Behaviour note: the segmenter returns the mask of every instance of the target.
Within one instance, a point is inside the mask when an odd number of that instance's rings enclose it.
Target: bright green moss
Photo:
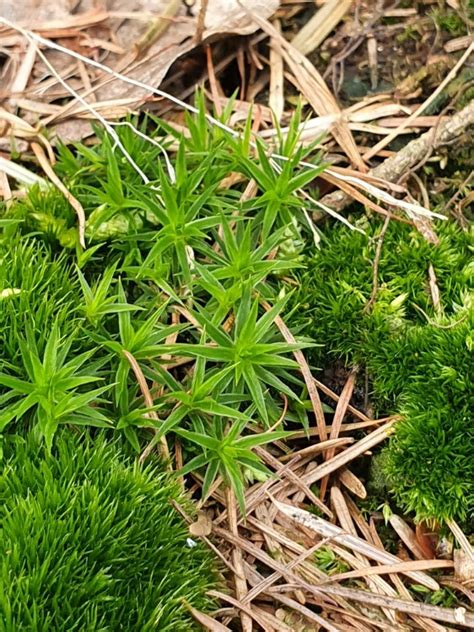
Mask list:
[[[405,420],[400,424],[387,452],[388,456],[387,470],[395,492],[407,508],[416,511],[420,517],[456,518],[466,520],[474,509],[474,427],[473,418],[474,402],[471,335],[474,320],[471,313],[471,318],[450,329],[442,329],[431,326],[416,327],[411,334],[411,341],[416,351],[415,367],[404,386],[400,410]]]
[[[385,235],[379,266],[377,299],[370,310],[365,309],[373,289],[373,264],[381,222],[364,219],[360,223],[366,234],[352,231],[338,224],[328,227],[320,251],[311,254],[291,304],[292,312],[290,323],[325,346],[313,350],[313,361],[320,366],[329,365],[336,359],[366,367],[371,379],[371,398],[381,412],[401,412],[406,420],[398,428],[388,450],[385,469],[398,500],[420,518],[466,518],[474,508],[474,425],[472,414],[474,316],[473,303],[472,233],[465,233],[451,222],[440,223],[436,228],[440,238],[439,246],[430,244],[412,227],[391,221]],[[429,289],[429,264],[435,270],[443,313],[437,313]]]
[[[122,455],[117,443],[105,441],[102,436],[77,438],[66,430],[56,437],[52,456],[47,456],[31,434],[26,440],[19,437],[10,438],[6,443],[0,478],[1,559],[0,564],[0,631],[5,632],[87,631],[98,632],[123,630],[144,632],[153,630],[181,632],[197,629],[182,603],[183,598],[198,609],[209,609],[210,601],[204,593],[214,585],[216,575],[211,556],[201,545],[188,546],[186,526],[170,503],[172,499],[185,504],[176,484],[156,463],[143,468]]]
[[[32,237],[25,238],[19,234],[13,234],[0,241],[0,344],[1,350],[0,371],[4,362],[16,364],[19,353],[18,337],[24,335],[27,325],[34,333],[38,348],[42,350],[54,321],[59,324],[65,335],[77,330],[78,313],[77,308],[81,298],[80,288],[76,273],[71,273],[71,265],[64,254],[55,255],[49,246]]]

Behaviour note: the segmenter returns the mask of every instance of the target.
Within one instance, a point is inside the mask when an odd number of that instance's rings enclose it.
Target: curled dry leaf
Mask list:
[[[419,546],[423,551],[425,559],[432,559],[436,558],[436,554],[437,534],[434,530],[429,528],[425,522],[421,522],[416,524],[415,533],[417,542]]]

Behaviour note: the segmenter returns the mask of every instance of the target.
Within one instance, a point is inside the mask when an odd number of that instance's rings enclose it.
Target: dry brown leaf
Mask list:
[[[149,47],[144,57],[137,59],[134,53],[129,53],[119,60],[117,67],[122,72],[126,72],[128,77],[156,87],[160,84],[172,63],[195,47],[196,43],[193,38],[196,33],[198,18],[186,19],[184,4],[176,16],[184,19],[172,23],[163,35]],[[221,33],[248,34],[256,30],[258,26],[249,17],[247,12],[237,0],[209,0],[204,19],[204,31],[202,35],[202,41]],[[246,0],[243,4],[251,4],[254,12],[261,17],[266,18],[270,17],[279,6],[279,0]],[[126,85],[118,80],[114,80],[105,87],[108,98],[117,98],[123,96],[136,95],[140,89],[135,86]],[[196,2],[192,9],[195,16],[199,16],[200,2]],[[158,8],[154,8],[154,12],[163,13]],[[142,94],[146,97],[146,91],[142,90]],[[135,37],[139,39],[138,33]]]
[[[45,26],[54,26],[53,31],[42,31],[43,35],[50,35],[58,38],[67,35],[62,41],[76,51],[80,50],[86,56],[94,52],[87,35],[80,30],[91,20],[101,22],[101,28],[113,32],[115,45],[127,52],[121,55],[114,54],[110,49],[105,64],[117,73],[126,74],[128,78],[153,87],[159,86],[172,63],[197,46],[194,39],[199,18],[187,15],[185,3],[177,0],[110,0],[107,4],[107,11],[98,11],[94,0],[59,0],[53,4],[46,0],[5,0],[2,4],[2,17],[24,28],[37,31],[38,24]],[[252,12],[262,18],[269,18],[279,6],[279,0],[246,0],[242,3],[238,0],[209,0],[205,11],[203,39],[223,33],[248,34],[256,30],[258,26],[243,5],[251,5]],[[149,96],[149,90],[140,86],[128,84],[104,71],[94,77],[92,89],[98,100],[122,98],[132,96],[140,103]],[[48,51],[48,59],[63,78],[77,90],[83,83],[82,78],[76,79],[76,68],[69,69],[71,60],[63,52]],[[196,2],[192,10],[195,15],[199,15],[200,2]],[[44,80],[41,86],[41,97],[46,98]],[[57,82],[53,80],[52,87],[57,89]],[[79,24],[73,32],[70,27]],[[65,94],[61,86],[61,97]]]
[[[1,7],[1,13],[3,17],[14,22],[18,22],[25,26],[32,26],[36,23],[48,20],[59,20],[62,18],[67,18],[71,13],[71,4],[70,0],[55,0],[53,3],[48,0],[2,0]]]
[[[209,536],[212,531],[212,522],[206,514],[205,512],[199,513],[197,520],[193,523],[189,525],[189,533],[196,537]]]
[[[424,548],[419,545],[415,532],[410,527],[401,517],[395,514],[391,514],[389,521],[392,527],[396,532],[402,541],[417,559],[421,560],[426,559],[426,553]]]
[[[455,549],[454,554],[455,577],[460,581],[465,582],[474,582],[474,559],[463,550],[461,549]]]
[[[425,522],[421,522],[416,524],[415,531],[417,542],[420,547],[423,550],[425,559],[432,559],[436,557],[436,533],[433,532],[433,530],[429,529]]]

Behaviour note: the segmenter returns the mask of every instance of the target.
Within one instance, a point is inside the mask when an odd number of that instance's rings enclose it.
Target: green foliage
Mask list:
[[[122,144],[142,173],[138,173],[105,133],[97,130],[100,142],[92,146],[60,147],[56,170],[60,178],[85,209],[87,249],[82,253],[77,241],[77,218],[59,191],[35,189],[4,211],[5,231],[14,232],[18,244],[30,239],[35,248],[46,248],[52,266],[61,267],[63,289],[72,288],[68,307],[43,323],[39,314],[36,327],[20,327],[10,342],[20,350],[0,372],[0,419],[7,432],[33,426],[51,450],[54,434],[60,424],[108,425],[123,433],[138,453],[149,440],[156,443],[164,437],[171,446],[177,437],[182,442],[185,470],[203,476],[205,495],[218,475],[233,488],[242,508],[246,480],[270,475],[254,452],[254,448],[284,435],[279,432],[263,432],[278,421],[307,424],[307,394],[291,352],[310,345],[306,340],[287,344],[276,323],[287,299],[277,297],[282,275],[300,266],[299,251],[307,229],[304,211],[311,207],[296,191],[316,177],[322,168],[320,158],[309,148],[297,150],[299,113],[291,124],[288,135],[279,137],[279,159],[270,159],[261,142],[251,140],[250,117],[239,139],[207,123],[201,94],[198,98],[199,114],[187,118],[189,136],[185,138],[163,122],[146,119],[136,131],[130,121],[116,128]],[[259,189],[251,200],[242,195],[254,177]],[[55,289],[57,280],[45,276],[45,285]],[[311,170],[298,164],[303,157],[314,165]],[[172,142],[175,148],[171,161],[165,152]],[[149,390],[154,406],[143,394]],[[6,288],[19,288],[10,280]]]
[[[314,554],[314,556],[317,567],[325,573],[329,575],[344,573],[350,569],[348,565],[338,558],[334,551],[328,547],[320,547]]]
[[[69,359],[73,338],[62,339],[56,322],[45,346],[43,357],[39,355],[33,332],[28,328],[26,339],[18,338],[24,372],[28,376],[27,381],[5,373],[0,373],[0,385],[9,390],[0,398],[2,409],[0,416],[0,433],[14,420],[20,422],[27,413],[32,411],[33,423],[39,435],[45,438],[47,449],[51,450],[53,438],[60,423],[69,423],[102,427],[109,427],[109,422],[103,411],[95,405],[101,401],[100,396],[111,387],[107,385],[93,389],[88,388],[85,392],[78,392],[79,388],[88,386],[97,381],[97,366],[90,362],[92,353],[85,352]],[[83,367],[88,362],[87,369]]]
[[[245,501],[244,496],[246,475],[251,481],[253,477],[264,481],[271,473],[251,450],[255,447],[281,439],[291,433],[283,431],[273,431],[261,432],[254,435],[240,436],[244,429],[247,422],[245,418],[233,422],[226,432],[219,420],[215,420],[211,428],[207,428],[205,433],[194,432],[181,429],[177,431],[180,436],[199,446],[201,453],[189,461],[181,472],[185,474],[196,469],[206,468],[202,491],[203,497],[207,497],[210,488],[219,473],[228,485],[234,490],[243,515],[245,515]]]
[[[442,6],[433,8],[429,13],[429,15],[440,31],[452,37],[457,36],[465,35],[467,31],[467,21],[464,20],[461,13],[464,12],[467,20],[468,13],[467,4],[469,0],[462,0],[460,4],[462,7],[460,11],[455,10],[447,7],[443,1]]]
[[[80,316],[76,308],[80,300],[79,284],[73,274],[67,257],[63,254],[55,255],[50,246],[30,237],[23,237],[11,222],[7,227],[4,240],[0,240],[0,343],[1,349],[0,370],[9,365],[18,365],[20,353],[18,339],[23,336],[27,327],[32,329],[39,352],[43,351],[50,330],[56,321],[61,328],[63,335],[68,335],[77,330]]]
[[[373,263],[381,227],[380,222],[363,219],[358,224],[366,231],[364,235],[337,224],[327,230],[320,250],[308,258],[306,270],[299,275],[299,287],[290,300],[289,323],[295,328],[324,343],[324,347],[311,349],[313,361],[331,363],[333,358],[366,367],[371,378],[372,400],[384,412],[402,412],[405,421],[399,424],[383,460],[385,475],[384,485],[389,485],[405,508],[414,511],[418,518],[455,518],[464,520],[474,508],[474,453],[472,409],[473,372],[472,361],[474,313],[473,302],[472,232],[464,232],[448,221],[436,226],[441,242],[437,245],[429,244],[414,228],[392,221],[385,234],[378,270],[378,291],[372,309],[366,309],[373,289]],[[442,302],[441,311],[437,311],[429,291],[429,264],[434,270]]]
[[[247,288],[235,311],[235,323],[233,329],[233,335],[229,335],[223,328],[212,324],[211,319],[204,311],[196,312],[195,317],[209,337],[211,344],[194,344],[176,345],[171,348],[180,355],[203,358],[223,366],[214,385],[222,387],[224,382],[229,384],[232,391],[248,395],[255,405],[259,416],[266,425],[269,421],[268,407],[265,396],[265,389],[271,387],[293,399],[299,400],[293,390],[286,384],[292,380],[289,370],[298,368],[297,361],[286,357],[291,351],[300,349],[309,344],[299,343],[289,344],[276,338],[274,321],[283,308],[286,301],[280,300],[262,316],[258,317],[259,301],[251,298],[251,289]]]
[[[418,516],[466,519],[474,509],[474,425],[472,415],[474,404],[471,336],[474,324],[472,307],[469,319],[449,329],[443,329],[433,326],[419,326],[410,331],[410,343],[417,353],[416,367],[404,389],[400,410],[405,420],[398,428],[387,453],[388,459],[387,470],[393,488],[406,508],[417,511]]]
[[[209,553],[196,543],[191,548],[187,542],[187,529],[169,501],[184,502],[176,485],[156,462],[143,468],[124,455],[115,441],[106,441],[103,435],[77,437],[64,429],[57,438],[51,455],[45,454],[33,436],[11,438],[5,444],[5,458],[0,476],[0,518],[2,537],[2,549],[0,579],[0,632],[28,631],[32,632],[90,630],[96,632],[123,630],[150,631],[186,631],[197,629],[182,603],[183,599],[198,609],[208,609],[211,604],[205,593],[214,583],[216,575]]]
[[[384,471],[399,500],[420,517],[465,518],[472,507],[472,444],[465,439],[472,433],[468,394],[472,384],[468,352],[472,350],[472,236],[448,222],[439,225],[440,244],[431,245],[412,227],[392,220],[386,232],[379,265],[377,299],[367,308],[373,288],[373,263],[382,224],[365,217],[356,221],[362,234],[339,224],[327,228],[319,250],[302,256],[302,244],[314,242],[306,220],[312,204],[297,193],[317,176],[323,165],[313,148],[297,149],[299,111],[285,137],[279,136],[276,159],[259,140],[252,139],[250,117],[238,138],[207,123],[202,95],[198,97],[199,113],[186,119],[189,135],[185,138],[162,121],[144,120],[137,132],[129,121],[117,128],[120,140],[138,166],[138,172],[102,131],[95,146],[60,147],[57,173],[85,208],[87,251],[78,247],[76,215],[58,191],[33,189],[27,197],[12,204],[1,218],[0,331],[5,346],[0,375],[0,419],[9,432],[32,425],[51,449],[53,436],[59,424],[113,425],[139,452],[153,431],[153,442],[181,440],[185,470],[203,478],[205,495],[218,476],[233,487],[242,507],[246,479],[268,476],[253,448],[281,436],[268,431],[276,422],[307,425],[308,397],[292,352],[304,348],[315,366],[338,360],[366,367],[371,378],[372,400],[379,409],[402,412],[405,417],[386,455]],[[439,311],[429,293],[429,264],[435,271],[442,304]],[[304,333],[291,345],[285,341],[278,326],[282,313],[293,334]],[[291,297],[282,292],[282,279],[291,274],[296,280]],[[252,180],[257,186],[255,197],[243,195]],[[175,150],[171,161],[166,154],[172,143]],[[313,169],[301,166],[302,159],[313,164]],[[148,389],[154,406],[143,395]],[[102,401],[109,388],[111,401]]]

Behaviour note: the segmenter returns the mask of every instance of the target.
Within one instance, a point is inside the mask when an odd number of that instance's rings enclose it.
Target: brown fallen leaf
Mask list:
[[[189,525],[189,533],[194,536],[199,537],[206,536],[206,537],[210,535],[212,531],[212,522],[204,512],[200,512],[196,521]]]
[[[151,91],[159,86],[172,64],[197,46],[195,38],[198,22],[203,22],[202,41],[223,34],[248,34],[257,30],[259,26],[244,7],[251,6],[253,14],[268,19],[280,5],[279,0],[214,0],[208,0],[203,20],[199,20],[200,2],[194,4],[191,15],[187,14],[185,3],[177,0],[108,0],[106,10],[98,10],[95,0],[58,0],[53,4],[47,0],[3,0],[1,14],[5,27],[11,30],[16,45],[19,35],[14,26],[37,32],[38,25],[55,27],[52,31],[42,30],[43,35],[52,34],[57,41],[41,39],[42,49],[57,73],[76,91],[85,86],[90,102],[134,98],[138,107],[148,99]],[[59,85],[57,76],[32,85],[26,86],[34,100],[50,102],[54,98],[69,96],[65,85]],[[90,47],[90,38],[85,26],[96,23],[99,18],[101,33],[113,33],[114,48],[99,46],[108,52],[102,64],[94,61],[94,47]],[[71,140],[79,140],[91,127],[85,124],[69,133]],[[82,73],[76,73],[74,60],[68,54],[68,50],[82,55]],[[61,111],[67,110],[67,120],[74,120],[78,117],[68,109],[75,95],[71,93],[72,99],[62,106]],[[99,72],[92,71],[87,61],[89,55]],[[125,83],[118,74],[125,75],[136,84]],[[8,94],[11,87],[12,79],[3,89]],[[67,123],[65,116],[61,122],[62,127]],[[109,40],[98,38],[104,45]],[[118,54],[116,50],[124,50],[124,54]],[[49,91],[45,90],[48,81]]]
[[[462,582],[474,582],[474,559],[463,550],[461,549],[455,549],[454,554],[455,578]]]
[[[436,558],[436,548],[437,536],[433,529],[429,529],[425,522],[421,522],[416,524],[415,530],[416,538],[418,544],[423,551],[425,559],[431,559]]]
[[[129,52],[115,64],[115,69],[126,73],[128,77],[155,87],[159,86],[173,62],[193,49],[196,44],[194,37],[198,24],[200,5],[199,0],[191,9],[194,15],[193,19],[186,18],[184,4],[176,16],[177,20],[173,22],[162,36],[147,49],[147,54],[140,58],[136,58],[135,52]],[[208,0],[204,21],[204,30],[202,34],[202,41],[222,33],[229,33],[242,35],[251,33],[258,29],[258,25],[250,18],[242,5],[248,4],[256,14],[263,18],[268,18],[273,14],[280,4],[279,0],[244,0],[241,4],[240,0]],[[117,98],[137,94],[137,87],[128,85],[118,80],[114,80],[104,88],[109,98]],[[157,14],[165,12],[158,8],[153,9]],[[160,3],[154,2],[155,5],[168,4],[162,0]],[[136,33],[135,37],[139,40],[140,34]]]

